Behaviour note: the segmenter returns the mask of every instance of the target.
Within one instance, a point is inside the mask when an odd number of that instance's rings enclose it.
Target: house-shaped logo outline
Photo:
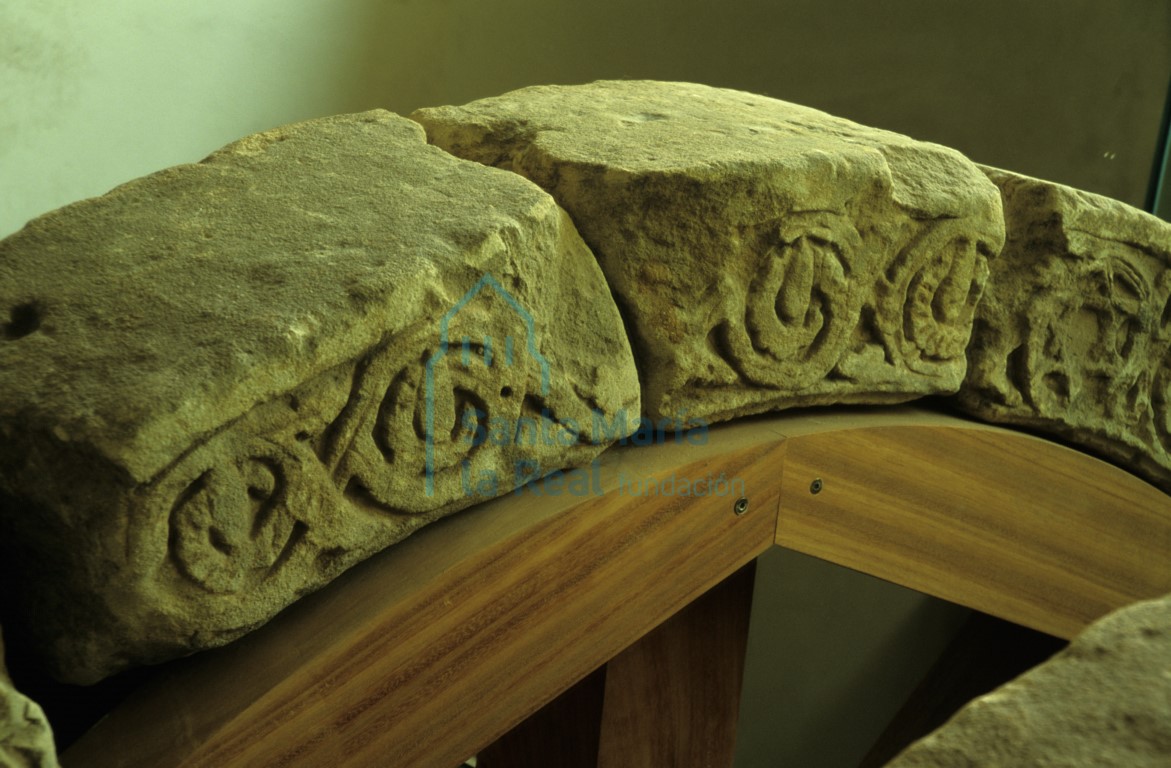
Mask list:
[[[434,437],[435,433],[435,389],[434,372],[437,361],[446,359],[449,346],[449,327],[452,319],[487,287],[493,289],[520,317],[525,324],[526,348],[539,365],[541,376],[541,396],[547,396],[550,389],[550,367],[548,361],[537,349],[534,319],[530,314],[491,274],[485,273],[465,295],[442,316],[440,323],[440,342],[438,350],[430,356],[425,366],[426,446],[425,489],[427,497],[434,495],[435,451]],[[511,357],[506,357],[505,365],[511,365]],[[490,365],[490,360],[485,360],[486,364]],[[464,346],[466,352],[466,338]]]

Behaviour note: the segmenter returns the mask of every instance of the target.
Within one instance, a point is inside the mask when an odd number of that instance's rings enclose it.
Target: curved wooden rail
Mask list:
[[[1066,638],[1114,607],[1171,591],[1171,499],[1145,483],[1106,463],[1038,438],[915,408],[807,411],[757,418],[712,428],[706,443],[613,448],[602,455],[588,494],[513,493],[433,525],[355,569],[239,642],[168,669],[94,728],[64,756],[69,768],[120,766],[456,766],[616,656],[623,662],[605,683],[606,715],[600,729],[601,748],[575,764],[620,764],[606,740],[647,738],[623,693],[647,689],[619,684],[654,660],[711,657],[710,647],[647,634],[776,543]],[[735,620],[734,599],[719,598],[701,615],[673,619],[695,629]],[[667,716],[688,692],[678,690],[642,711],[648,723]],[[648,749],[677,755],[691,728],[680,727]],[[700,748],[730,754],[730,740],[708,731]],[[694,483],[721,476],[732,482],[696,496]],[[681,479],[687,479],[692,495],[681,495]],[[674,476],[673,494],[662,483]]]

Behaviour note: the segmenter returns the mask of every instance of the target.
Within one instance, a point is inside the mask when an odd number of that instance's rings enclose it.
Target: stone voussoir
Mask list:
[[[1171,493],[1171,224],[1116,200],[1003,170],[983,169],[1002,191],[1008,238],[1001,257],[993,263],[985,295],[978,308],[973,341],[968,350],[968,373],[956,400],[964,410],[983,420],[1021,426],[1060,437],[1113,461]]]
[[[1113,766],[1132,768],[1163,768],[1171,763],[1171,596],[1134,604],[1112,613],[1093,624],[1056,656],[1002,687],[969,703],[939,729],[912,745],[888,764],[888,768],[1003,768]]]
[[[625,316],[643,384],[643,408],[654,419],[712,421],[784,407],[838,403],[889,403],[957,390],[964,376],[972,319],[989,266],[1004,242],[1001,202],[995,186],[960,153],[770,98],[695,84],[645,81],[603,81],[581,86],[537,86],[459,106],[420,109],[410,116],[425,126],[430,142],[459,156],[516,172],[544,187],[569,212],[599,261]]]
[[[3,662],[5,657],[3,638],[0,636],[0,768],[58,768],[59,764],[52,731],[41,707],[14,687]]]
[[[171,168],[38,218],[0,245],[0,556],[30,584],[25,600],[30,627],[56,675],[67,681],[89,683],[127,666],[158,661],[227,643],[362,559],[436,519],[554,469],[587,463],[612,440],[633,430],[640,410],[636,369],[620,316],[598,266],[565,212],[546,193],[518,176],[459,159],[428,144],[419,125],[385,111],[308,121],[247,137],[194,164]]]

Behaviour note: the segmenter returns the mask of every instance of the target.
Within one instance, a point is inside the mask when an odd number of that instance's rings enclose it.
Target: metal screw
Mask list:
[[[823,486],[823,482],[821,478],[815,478],[812,482],[810,486],[810,493],[815,495],[821,492]]]
[[[734,513],[738,516],[745,514],[748,508],[748,502],[747,498],[739,498],[734,505]]]

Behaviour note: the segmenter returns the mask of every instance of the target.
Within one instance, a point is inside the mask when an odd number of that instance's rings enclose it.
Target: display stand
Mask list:
[[[554,485],[509,494],[433,525],[363,564],[237,643],[167,668],[84,736],[62,759],[69,768],[169,766],[431,766],[451,768],[477,753],[484,768],[515,766],[731,765],[755,557],[778,544],[1064,638],[1100,616],[1130,602],[1171,592],[1171,498],[1118,468],[1047,440],[923,409],[826,409],[753,418],[711,428],[704,442],[615,447],[603,454],[584,496]]]

